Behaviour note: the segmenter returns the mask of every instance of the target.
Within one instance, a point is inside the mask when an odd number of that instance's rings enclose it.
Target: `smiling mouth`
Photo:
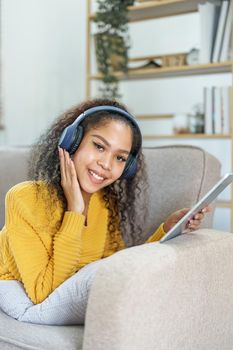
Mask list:
[[[101,176],[95,172],[91,170],[88,170],[90,175],[94,177],[94,179],[98,180],[96,181],[101,181],[101,182],[105,180],[106,178],[102,176]]]

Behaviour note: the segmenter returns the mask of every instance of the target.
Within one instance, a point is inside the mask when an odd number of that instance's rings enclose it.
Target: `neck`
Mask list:
[[[88,207],[90,201],[90,197],[91,199],[92,194],[87,193],[83,191],[82,190],[82,194],[85,205],[85,208],[89,208]]]
[[[85,224],[87,227],[87,217],[89,204],[92,194],[87,193],[82,191],[83,201],[84,199],[85,208],[83,214],[85,217]]]

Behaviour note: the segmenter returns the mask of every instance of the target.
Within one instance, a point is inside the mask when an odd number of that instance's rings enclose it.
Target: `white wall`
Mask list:
[[[86,10],[84,0],[2,0],[2,99],[5,130],[0,133],[0,144],[13,145],[23,145],[32,143],[56,116],[72,105],[79,102],[85,98],[85,40]]]

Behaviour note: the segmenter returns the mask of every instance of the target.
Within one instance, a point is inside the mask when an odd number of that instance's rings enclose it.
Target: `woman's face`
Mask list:
[[[75,153],[73,159],[78,179],[82,192],[87,196],[109,185],[118,179],[123,173],[132,145],[132,132],[130,126],[118,120],[111,120],[103,125],[97,126],[86,132],[79,147]]]

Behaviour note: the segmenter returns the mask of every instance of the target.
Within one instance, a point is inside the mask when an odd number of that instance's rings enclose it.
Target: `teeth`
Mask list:
[[[104,180],[104,178],[98,175],[92,171],[90,170],[91,175],[94,177],[98,180]]]

